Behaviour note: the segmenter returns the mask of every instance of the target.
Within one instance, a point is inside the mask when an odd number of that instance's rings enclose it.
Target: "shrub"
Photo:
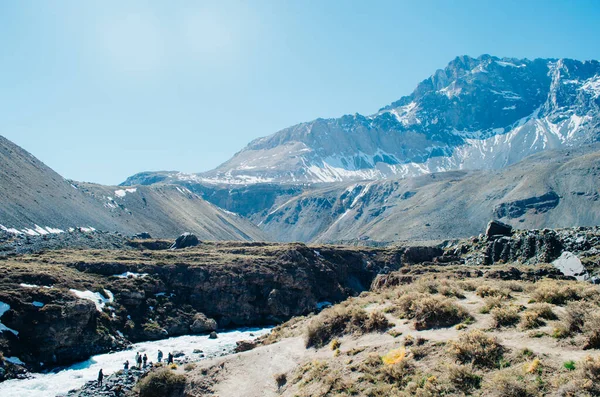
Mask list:
[[[498,372],[492,376],[486,388],[490,390],[487,395],[502,397],[531,397],[539,395],[539,383],[529,377],[526,377],[517,370],[513,369],[509,369]]]
[[[463,333],[459,336],[458,340],[449,342],[449,353],[455,357],[459,361],[464,364],[472,364],[479,367],[484,367],[493,368],[498,366],[504,352],[503,346],[498,342],[497,338],[488,336],[482,330],[474,330],[469,332]]]
[[[517,281],[512,281],[512,280],[504,283],[504,284],[510,291],[515,292],[522,292],[524,289],[522,283],[521,283]]]
[[[465,295],[462,293],[461,289],[456,281],[442,280],[439,284],[438,289],[438,293],[444,296],[449,297],[455,297],[459,299],[464,299]]]
[[[398,308],[405,317],[414,320],[414,327],[418,330],[452,326],[457,324],[470,317],[467,311],[463,308],[446,299],[436,296],[432,296],[424,294],[407,294],[398,299]]]
[[[480,389],[482,377],[474,372],[474,368],[470,365],[450,365],[447,373],[450,381],[454,388],[466,394],[470,394],[474,389]]]
[[[516,308],[512,307],[496,307],[491,311],[491,315],[494,322],[494,327],[498,328],[506,326],[513,326],[520,321],[520,316]]]
[[[580,302],[571,302],[566,305],[565,310],[565,314],[562,320],[565,330],[570,334],[583,332],[584,325],[586,316],[588,315],[589,310],[589,306],[584,303]]]
[[[585,337],[584,349],[595,349],[600,348],[600,313],[596,312],[592,312],[586,317],[583,329]]]
[[[186,380],[185,376],[177,374],[167,369],[159,369],[159,370],[152,372],[140,381],[137,386],[140,397],[145,397],[182,396],[185,388]]]
[[[525,329],[533,329],[545,325],[545,322],[540,318],[536,312],[532,311],[525,311],[522,316],[521,319],[521,327]]]
[[[521,319],[521,327],[525,329],[532,329],[540,327],[546,325],[544,320],[553,320],[557,318],[551,307],[548,303],[542,303],[533,305],[524,312]]]
[[[504,299],[500,297],[493,296],[489,296],[484,299],[484,306],[480,309],[480,313],[485,314],[490,313],[491,309],[497,308],[503,306],[504,302]]]
[[[480,286],[476,289],[476,294],[481,297],[484,298],[489,296],[498,297],[506,299],[510,298],[510,290],[506,289],[502,289],[492,286],[489,284],[485,284]]]
[[[366,332],[381,332],[385,331],[394,325],[390,323],[382,312],[378,311],[371,312],[364,325],[363,330]]]
[[[541,318],[547,320],[555,320],[558,318],[557,317],[553,310],[551,305],[547,303],[542,303],[538,304],[533,305],[529,308],[527,310],[535,312]]]
[[[537,283],[535,289],[532,293],[532,298],[537,302],[544,302],[559,305],[563,305],[568,302],[580,300],[591,296],[587,289],[585,289],[581,286],[579,286],[575,283],[562,282],[546,280]]]
[[[459,281],[457,284],[462,290],[470,292],[476,291],[478,284],[476,281],[472,280],[462,280],[464,281]]]
[[[386,330],[392,326],[387,320],[384,315],[379,312],[374,312],[369,315],[365,310],[356,308],[351,308],[340,306],[324,310],[310,323],[307,329],[306,340],[306,348],[315,347],[319,348],[325,346],[334,336],[341,336],[345,334],[356,333],[360,334],[377,331],[381,332]]]
[[[600,395],[600,357],[595,359],[589,356],[588,356],[579,363],[575,377],[577,385],[584,391],[594,396]]]
[[[187,372],[194,370],[196,368],[196,364],[194,363],[187,363],[186,365],[185,363],[184,370]]]

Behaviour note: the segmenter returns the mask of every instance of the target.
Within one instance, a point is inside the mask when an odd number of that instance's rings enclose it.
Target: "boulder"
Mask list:
[[[494,236],[512,236],[512,226],[496,220],[493,220],[488,223],[486,230],[486,235],[488,239]]]
[[[195,235],[191,233],[184,233],[177,238],[175,242],[171,247],[171,249],[181,249],[183,248],[196,246],[199,244],[199,240],[196,235]]]
[[[150,234],[147,232],[142,232],[134,235],[133,238],[140,239],[150,239],[152,238]]]
[[[212,331],[209,336],[209,339],[217,339],[218,337],[217,333],[214,331]]]
[[[235,352],[238,353],[251,350],[255,348],[258,344],[254,341],[248,340],[244,340],[240,341],[237,341],[236,344]]]
[[[405,249],[405,250],[402,256],[402,262],[405,263],[413,264],[426,262],[430,262],[436,257],[443,255],[444,251],[439,247],[417,246],[413,246]]]
[[[201,313],[199,313],[194,316],[193,322],[190,326],[191,333],[202,333],[211,331],[215,331],[217,328],[217,322],[213,319],[208,317]]]
[[[561,256],[552,262],[552,265],[559,270],[565,275],[574,277],[578,280],[586,280],[589,276],[587,271],[578,257],[572,253],[568,251],[564,251]]]

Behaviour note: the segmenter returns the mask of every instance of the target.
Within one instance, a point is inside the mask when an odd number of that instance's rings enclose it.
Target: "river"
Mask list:
[[[104,374],[108,375],[123,368],[123,364],[127,359],[133,366],[136,352],[146,353],[150,362],[156,362],[158,349],[163,351],[166,360],[168,352],[180,351],[192,359],[200,359],[200,355],[192,352],[196,349],[202,350],[206,358],[226,353],[232,353],[237,341],[254,339],[269,332],[271,328],[244,328],[219,333],[217,339],[209,339],[207,335],[190,335],[177,337],[156,341],[139,343],[132,345],[133,349],[93,356],[88,360],[53,372],[32,374],[32,378],[21,380],[11,380],[0,383],[0,397],[50,397],[65,394],[70,390],[80,388],[89,380],[95,380],[100,369],[103,369]]]

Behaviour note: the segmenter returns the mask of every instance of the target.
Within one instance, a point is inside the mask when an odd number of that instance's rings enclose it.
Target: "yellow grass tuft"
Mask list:
[[[383,363],[387,365],[392,365],[397,364],[401,362],[405,359],[406,355],[406,349],[404,348],[398,348],[390,351],[385,355],[382,358]]]

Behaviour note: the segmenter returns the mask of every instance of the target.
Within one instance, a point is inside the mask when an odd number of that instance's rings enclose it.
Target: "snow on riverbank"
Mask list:
[[[80,388],[89,380],[95,380],[100,369],[107,375],[122,369],[126,359],[132,366],[136,352],[147,353],[149,361],[156,362],[158,349],[162,350],[166,359],[168,352],[180,351],[195,361],[200,359],[199,354],[192,353],[196,349],[202,350],[205,357],[213,357],[225,353],[232,353],[237,341],[254,339],[269,332],[271,328],[246,328],[219,333],[217,339],[209,339],[207,335],[192,335],[170,338],[164,340],[134,344],[131,350],[122,351],[94,356],[84,362],[78,363],[55,373],[41,374],[33,374],[33,379],[17,380],[11,380],[0,383],[0,397],[47,397],[67,394],[70,390]]]
[[[0,319],[4,314],[4,313],[10,310],[10,305],[0,301]],[[14,335],[18,335],[18,331],[9,328],[0,322],[0,332],[7,331],[11,331]]]
[[[105,298],[101,293],[89,291],[90,290],[81,291],[74,289],[69,290],[79,298],[92,301],[96,306],[97,310],[101,312],[104,307],[107,303],[111,303],[114,301],[114,297],[111,291],[104,289],[104,291],[108,298]]]

